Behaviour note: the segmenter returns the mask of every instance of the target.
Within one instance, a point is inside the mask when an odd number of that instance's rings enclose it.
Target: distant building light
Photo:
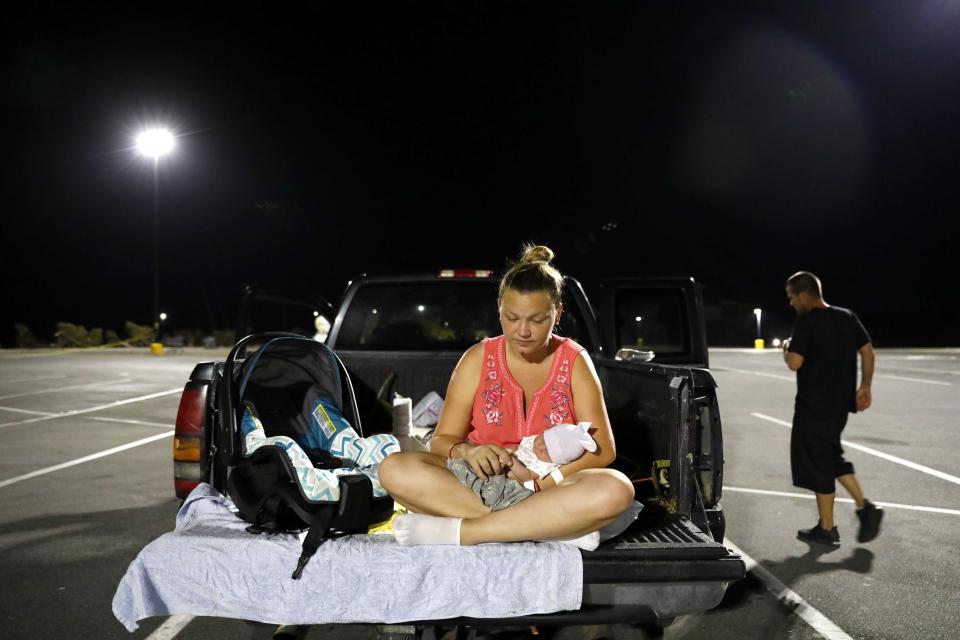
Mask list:
[[[423,305],[418,305],[417,309],[418,309],[419,312],[423,312],[425,310],[425,306]]]
[[[636,316],[635,319],[635,321],[639,323],[640,322],[642,321],[642,317],[640,316]]]
[[[374,309],[372,309],[371,313],[375,315],[379,312],[378,311],[375,307]]]

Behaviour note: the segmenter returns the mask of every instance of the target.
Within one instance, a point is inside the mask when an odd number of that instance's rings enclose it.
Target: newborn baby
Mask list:
[[[561,465],[574,461],[586,451],[595,452],[598,446],[588,433],[591,422],[581,422],[577,424],[558,424],[538,435],[524,437],[513,455],[526,467],[540,478],[547,476]]]

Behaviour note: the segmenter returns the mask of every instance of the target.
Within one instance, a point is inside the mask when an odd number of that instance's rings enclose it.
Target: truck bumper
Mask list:
[[[740,557],[730,554],[725,557],[711,560],[647,562],[637,564],[648,565],[650,572],[634,571],[631,576],[635,581],[625,582],[623,576],[624,563],[620,564],[621,573],[620,581],[587,582],[591,575],[598,577],[613,568],[609,566],[591,567],[589,556],[584,559],[584,589],[581,609],[574,611],[563,611],[504,619],[459,618],[439,621],[412,621],[406,624],[415,625],[464,626],[486,628],[512,628],[532,626],[570,626],[600,624],[643,624],[709,610],[720,604],[729,583],[745,577],[745,566]],[[664,575],[667,571],[676,577],[667,580]]]

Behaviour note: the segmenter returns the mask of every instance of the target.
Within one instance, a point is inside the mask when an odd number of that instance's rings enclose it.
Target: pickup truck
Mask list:
[[[720,503],[723,474],[723,444],[715,381],[709,370],[700,286],[691,278],[610,279],[601,283],[595,308],[578,282],[570,277],[565,281],[565,311],[558,333],[572,338],[587,349],[599,373],[619,455],[614,466],[631,478],[644,508],[634,525],[593,552],[583,552],[583,603],[581,609],[505,620],[467,619],[409,622],[408,635],[428,637],[442,627],[485,629],[603,624],[633,624],[660,629],[676,616],[708,610],[720,603],[728,584],[745,576],[744,562],[722,545],[725,521]],[[363,277],[349,283],[337,308],[323,301],[300,301],[247,289],[241,319],[244,334],[256,329],[287,330],[294,324],[303,334],[316,316],[329,314],[332,325],[326,342],[342,359],[354,384],[365,434],[391,431],[392,421],[387,402],[395,392],[417,401],[433,390],[443,395],[453,369],[465,349],[485,337],[500,334],[496,304],[498,281],[486,270],[447,270],[431,275]],[[177,418],[174,448],[174,485],[181,499],[201,480],[223,492],[230,469],[219,449],[219,420],[234,407],[222,361],[198,363],[184,389]]]

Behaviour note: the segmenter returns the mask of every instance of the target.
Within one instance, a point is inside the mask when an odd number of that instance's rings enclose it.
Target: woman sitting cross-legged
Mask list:
[[[589,549],[597,547],[599,529],[612,522],[631,505],[634,495],[632,483],[621,472],[606,468],[617,455],[598,376],[586,351],[575,342],[552,333],[562,314],[562,275],[552,266],[553,252],[545,246],[529,246],[501,280],[498,299],[499,315],[503,335],[483,340],[466,351],[453,372],[430,453],[398,453],[385,458],[379,472],[381,484],[412,513],[394,520],[395,535],[402,544],[468,544],[533,540],[558,540]],[[511,455],[525,437],[538,435],[559,424],[592,423],[590,433],[597,446],[541,478]],[[472,491],[447,466],[463,467],[463,460],[483,482],[501,474],[511,499],[491,500]],[[534,491],[512,491],[511,486],[524,483]]]

